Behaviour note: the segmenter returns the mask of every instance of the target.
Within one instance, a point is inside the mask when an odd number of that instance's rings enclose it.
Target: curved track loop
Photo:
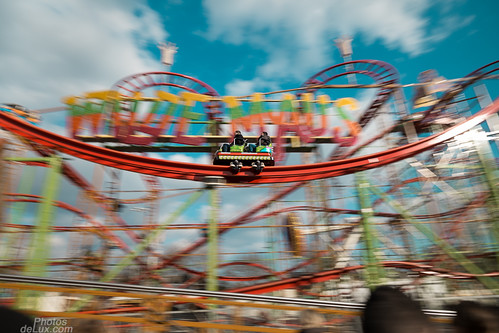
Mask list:
[[[203,181],[208,177],[224,177],[229,182],[236,183],[240,182],[251,183],[282,183],[308,181],[339,176],[379,167],[408,158],[429,149],[470,129],[484,121],[488,116],[499,111],[499,99],[496,99],[493,103],[468,119],[442,132],[413,143],[381,152],[363,156],[308,165],[301,165],[269,167],[259,175],[255,175],[249,167],[244,167],[238,175],[233,175],[227,167],[176,162],[140,156],[119,152],[85,143],[56,134],[32,125],[20,119],[5,113],[0,113],[0,126],[9,131],[48,148],[96,163],[128,171],[161,177],[199,181]]]
[[[335,79],[343,76],[356,75],[366,75],[373,79],[381,88],[377,93],[374,99],[367,109],[362,114],[357,122],[360,128],[364,128],[376,115],[378,111],[385,104],[396,89],[394,85],[399,82],[399,75],[397,70],[390,64],[376,60],[356,60],[335,65],[323,70],[309,78],[302,86],[324,85]],[[348,148],[349,144],[343,141],[334,149],[329,160],[337,160],[346,158],[353,155],[345,152]],[[312,91],[317,90],[311,87]]]
[[[482,110],[477,114],[464,122],[453,127],[444,132],[432,136],[416,143],[379,153],[361,157],[303,166],[275,167],[266,169],[264,174],[256,176],[247,170],[243,169],[243,175],[233,176],[221,167],[206,166],[181,163],[176,163],[147,158],[138,158],[134,155],[119,153],[115,156],[115,152],[111,150],[113,156],[107,159],[102,159],[102,151],[93,151],[94,147],[109,152],[109,150],[85,144],[69,139],[62,148],[58,149],[57,144],[62,137],[55,135],[51,138],[43,138],[47,133],[32,131],[38,128],[24,124],[21,120],[0,114],[0,125],[5,128],[32,141],[90,161],[126,170],[138,172],[137,170],[143,168],[136,166],[142,163],[149,166],[145,174],[158,176],[201,181],[207,176],[215,175],[225,177],[228,181],[255,183],[293,182],[337,176],[373,168],[391,163],[419,153],[430,148],[467,130],[485,120],[487,116],[499,111],[499,103],[497,99],[492,105]],[[396,267],[417,270],[425,270],[433,274],[434,270],[428,265],[416,267],[414,263],[408,263],[403,267]],[[450,273],[441,272],[438,274],[446,274],[451,278],[472,278],[464,273]],[[178,169],[184,168],[190,171],[195,167],[196,174],[189,178]],[[133,156],[135,161],[122,167],[118,166],[123,160]],[[375,111],[371,113],[371,118],[363,116],[365,124],[375,115]],[[492,71],[482,72],[478,70],[472,73],[486,75]],[[472,77],[466,86],[477,81]],[[346,75],[350,73],[346,72],[335,76]],[[157,174],[166,170],[165,175]],[[387,100],[389,94],[385,94]],[[298,173],[301,176],[293,176]],[[88,152],[83,151],[88,148]]]
[[[170,72],[147,72],[145,73],[139,73],[124,78],[114,84],[111,89],[117,91],[122,95],[128,97],[133,97],[136,93],[149,88],[160,87],[171,87],[195,93],[216,97],[220,96],[216,90],[207,84],[195,78],[182,74]],[[214,119],[221,111],[221,103],[217,101],[212,101],[203,104],[206,113],[209,119]]]
[[[175,87],[187,90],[191,92],[209,95],[210,96],[219,96],[215,89],[203,82],[192,77],[176,73],[168,72],[145,72],[147,73],[142,73],[131,75],[120,80],[113,85],[112,89],[117,91],[122,95],[132,97],[137,92],[148,88],[160,86]]]
[[[0,125],[8,130],[35,142],[97,163],[132,171],[137,171],[141,169],[136,162],[146,162],[147,168],[141,168],[151,174],[166,177],[174,172],[174,178],[181,179],[202,180],[207,174],[205,170],[211,171],[210,175],[226,176],[228,172],[221,167],[170,162],[122,153],[86,144],[51,133],[30,125],[21,120],[4,114],[0,114]],[[489,115],[499,111],[499,99],[488,107],[484,109],[468,120],[449,129],[444,132],[437,134],[415,143],[380,153],[367,156],[339,161],[322,163],[313,165],[268,168],[264,174],[257,177],[231,177],[239,182],[258,180],[262,183],[266,182],[287,181],[300,181],[289,188],[277,193],[276,198],[284,196],[296,189],[296,185],[302,184],[304,179],[303,175],[292,179],[281,171],[301,171],[309,174],[308,180],[323,178],[350,173],[387,164],[421,152],[469,129],[483,121]],[[228,224],[236,226],[245,223],[255,212],[268,206],[268,201],[254,208],[251,212],[244,214]],[[204,238],[178,254],[167,259],[159,266],[163,267],[179,258],[182,253],[187,253],[205,243]],[[197,172],[193,175],[185,176],[186,170]],[[324,168],[332,168],[328,174],[323,173]],[[172,171],[168,166],[177,167]],[[162,172],[163,170],[168,170],[168,175]],[[310,175],[310,170],[315,173]],[[228,230],[224,229],[220,232]]]
[[[269,268],[259,264],[244,262],[230,262],[219,266],[220,268],[228,266],[241,265],[256,267],[268,272],[269,274],[257,276],[235,277],[237,276],[219,276],[219,280],[232,281],[252,281],[264,279],[273,276],[283,276],[295,270],[299,267],[303,267],[311,263],[327,252],[325,251],[294,267],[281,271],[273,271]],[[90,222],[94,227],[89,229],[97,228],[104,234],[103,237],[113,241],[122,249],[126,252],[130,251],[127,245],[114,235],[107,227],[95,221],[89,216],[77,208],[65,203],[57,201],[53,204],[76,214]],[[321,207],[301,206],[289,207],[253,217],[246,222],[251,222],[288,212],[303,211],[312,211],[331,212],[345,214],[360,214],[360,210]],[[471,206],[482,205],[486,198],[481,197],[474,200],[460,208],[449,211],[436,214],[414,215],[413,218],[418,219],[423,219],[447,216],[451,216],[462,213],[466,208]],[[6,201],[19,202],[40,202],[41,196],[29,194],[5,193],[14,198]],[[205,276],[207,272],[198,271],[173,263],[173,266],[186,272],[201,277]],[[385,217],[400,218],[401,214],[391,213],[374,212],[373,215]],[[71,231],[72,227],[63,227],[53,226],[54,230],[63,231]],[[225,228],[225,224],[220,224],[219,228]],[[353,227],[353,225],[349,226],[342,226],[346,229]],[[459,276],[467,273],[455,273]],[[415,181],[418,179],[412,179],[408,181]],[[152,228],[156,226],[149,226]]]
[[[396,88],[393,87],[399,80],[399,75],[397,70],[391,65],[385,62],[374,60],[357,60],[339,64],[325,69],[311,77],[302,86],[326,85],[332,80],[344,76],[355,74],[367,75],[373,79],[378,85],[382,86],[376,97],[357,122],[363,128],[376,114],[379,109],[389,98]]]
[[[284,289],[288,289],[299,288],[308,285],[327,281],[333,279],[337,279],[341,275],[350,272],[364,269],[365,265],[357,265],[343,268],[320,272],[306,275],[301,277],[284,279],[276,281],[270,282],[229,290],[226,292],[257,294],[261,294]],[[473,279],[479,277],[499,277],[499,272],[495,272],[483,274],[475,274],[451,271],[430,265],[420,263],[400,261],[385,261],[378,263],[384,267],[388,267],[400,269],[410,270],[422,275],[436,276],[453,279]]]
[[[312,211],[331,212],[345,214],[360,214],[359,210],[320,207],[302,206],[295,206],[293,207],[289,207],[249,218],[244,222],[247,223],[277,215],[288,212],[303,211]],[[485,198],[480,197],[461,207],[453,210],[436,214],[414,215],[413,218],[418,219],[423,219],[454,216],[463,212],[469,207],[474,207],[477,205],[483,205]],[[283,271],[273,271],[260,265],[259,267],[271,273],[275,276],[280,276],[285,275],[292,271],[310,264],[330,251],[326,250],[295,266],[289,268]],[[246,277],[222,276],[219,276],[219,279],[229,281],[246,281],[263,279],[268,277],[268,275],[264,275],[260,276]],[[197,271],[181,266],[172,262],[171,257],[169,263],[173,266],[192,274],[203,276],[206,274],[205,272]],[[396,213],[391,213],[373,212],[374,216],[397,218],[401,218],[402,216]],[[252,263],[245,263],[235,262],[224,264],[227,265],[247,265],[257,267],[257,265]],[[224,229],[227,225],[227,229],[234,226],[231,224],[220,224],[220,229]],[[348,229],[353,227],[353,225],[348,226],[343,226],[344,229]],[[463,274],[467,276],[466,273],[455,273],[458,275]],[[499,275],[499,272],[495,272],[490,274],[492,274]]]
[[[331,213],[360,215],[362,210],[351,209],[308,206],[293,206],[273,211],[260,215],[254,216],[246,221],[248,223],[256,221],[278,215],[289,212],[306,211],[311,211]],[[470,207],[482,206],[487,201],[487,196],[481,195],[461,207],[449,211],[432,214],[417,215],[411,215],[415,219],[427,219],[445,217],[457,215],[468,209]],[[401,214],[397,213],[377,212],[372,212],[373,216],[392,218],[402,218]],[[378,201],[373,203],[373,207],[382,202]],[[220,228],[224,228],[226,224],[220,224]]]

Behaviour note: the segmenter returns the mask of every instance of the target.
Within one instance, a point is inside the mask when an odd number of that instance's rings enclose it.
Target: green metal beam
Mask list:
[[[377,246],[376,238],[374,236],[375,232],[371,227],[371,222],[373,215],[373,210],[369,192],[370,185],[367,181],[363,173],[356,173],[355,177],[360,208],[361,208],[361,223],[363,230],[363,238],[366,245],[366,266],[367,280],[368,287],[372,289],[379,285],[381,281],[381,277],[384,276],[383,268],[379,264],[375,253]]]
[[[134,259],[138,256],[157,238],[164,228],[172,223],[198,199],[202,196],[204,190],[202,189],[193,193],[185,202],[162,223],[158,225],[158,228],[152,231],[127,255],[116,264],[113,269],[108,272],[102,277],[101,282],[109,282],[114,278],[125,268],[131,264]],[[69,311],[78,311],[93,297],[89,296],[81,299],[80,301],[75,303]]]
[[[381,198],[405,219],[404,220],[411,224],[429,240],[440,248],[469,272],[473,274],[478,274],[477,279],[488,288],[492,290],[499,290],[499,282],[487,276],[483,276],[484,272],[477,266],[451,245],[441,238],[429,228],[421,223],[418,223],[403,207],[397,200],[391,198],[386,194],[381,191],[374,186],[370,186],[369,188],[371,192]]]
[[[21,162],[28,162],[32,161],[39,162],[47,162],[49,165],[54,157],[42,157],[38,158],[24,157],[8,157],[4,159],[8,161]]]
[[[25,264],[24,271],[26,275],[42,277],[46,275],[47,271],[46,269],[48,260],[50,253],[50,233],[55,207],[53,204],[56,199],[59,187],[60,176],[62,165],[62,158],[58,156],[54,156],[45,159],[49,162],[49,167],[42,198],[39,208],[38,215],[38,222],[34,229],[33,237],[29,249],[28,257]],[[40,293],[33,291],[26,291],[18,294],[17,305],[22,308],[28,308],[32,309],[37,306],[36,299]]]
[[[203,194],[203,190],[199,190],[195,192],[172,214],[163,223],[159,224],[157,229],[152,231],[144,238],[142,242],[137,245],[133,250],[133,251],[123,258],[120,262],[116,264],[114,268],[104,275],[101,281],[103,282],[107,282],[111,280],[115,277],[126,267],[138,256],[157,238],[164,228],[172,223]]]
[[[60,176],[62,164],[62,158],[58,156],[48,158],[50,169],[49,167],[42,198],[38,213],[38,223],[35,228],[34,234],[30,248],[30,253],[25,268],[25,273],[30,276],[45,276],[46,272],[46,265],[50,250],[49,244],[50,244],[49,236],[54,214],[55,205],[53,205],[57,195],[59,187]]]

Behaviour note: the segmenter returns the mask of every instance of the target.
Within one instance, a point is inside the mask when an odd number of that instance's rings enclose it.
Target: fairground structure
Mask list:
[[[358,328],[358,317],[370,288],[382,284],[397,285],[423,303],[436,322],[448,322],[454,313],[447,308],[457,300],[472,299],[498,303],[499,278],[499,223],[498,154],[499,106],[497,79],[499,60],[464,74],[461,78],[445,80],[434,69],[421,73],[419,82],[402,86],[397,69],[385,62],[374,60],[352,60],[347,51],[345,62],[325,69],[307,79],[296,89],[240,96],[220,96],[214,88],[196,78],[168,71],[133,74],[102,90],[64,97],[67,133],[53,133],[44,122],[29,122],[19,106],[1,106],[0,173],[1,268],[2,301],[40,317],[94,318],[120,331],[167,329],[173,332],[221,330],[268,332],[294,332],[298,310],[313,307],[325,313],[328,324],[348,332]],[[222,143],[231,142],[234,131],[240,129],[250,143],[266,130],[272,138],[276,163],[257,174],[248,166],[235,173],[228,166],[212,165],[212,157]],[[173,61],[165,56],[168,68]]]

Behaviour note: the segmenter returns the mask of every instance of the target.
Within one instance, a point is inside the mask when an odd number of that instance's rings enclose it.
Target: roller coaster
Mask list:
[[[219,95],[216,90],[198,79],[172,72],[141,73],[121,79],[109,89],[66,98],[68,135],[57,133],[42,123],[32,123],[12,112],[0,112],[1,144],[1,167],[2,273],[43,277],[62,276],[74,279],[251,294],[278,294],[335,301],[362,301],[368,288],[383,283],[398,284],[430,306],[442,309],[453,299],[474,296],[498,300],[499,210],[497,147],[499,99],[492,100],[490,95],[496,93],[498,61],[492,62],[426,95],[432,101],[421,111],[411,110],[404,96],[404,88],[431,87],[431,82],[401,85],[396,68],[382,61],[358,60],[335,65],[317,73],[296,89],[239,97]],[[244,166],[236,173],[228,165],[212,165],[212,159],[219,146],[231,140],[234,129],[242,129],[252,141],[265,129],[272,135],[276,163],[256,172],[251,166]],[[359,102],[348,96],[366,96],[370,99]],[[44,175],[45,185],[34,180]],[[357,83],[344,82],[353,75]],[[264,105],[279,105],[277,110]]]

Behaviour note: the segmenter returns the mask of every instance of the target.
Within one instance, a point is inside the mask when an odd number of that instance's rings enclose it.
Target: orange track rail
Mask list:
[[[344,175],[375,168],[408,158],[429,149],[470,129],[484,121],[488,116],[499,111],[499,99],[496,99],[493,103],[465,121],[442,132],[413,143],[381,152],[363,156],[307,165],[280,166],[268,167],[260,174],[256,175],[252,172],[250,167],[244,167],[237,175],[231,174],[229,167],[176,162],[119,152],[85,143],[47,131],[6,113],[0,113],[0,126],[9,131],[43,146],[92,162],[128,171],[162,177],[195,181],[203,181],[208,177],[216,176],[225,178],[227,182],[236,183],[282,183],[314,180]]]

